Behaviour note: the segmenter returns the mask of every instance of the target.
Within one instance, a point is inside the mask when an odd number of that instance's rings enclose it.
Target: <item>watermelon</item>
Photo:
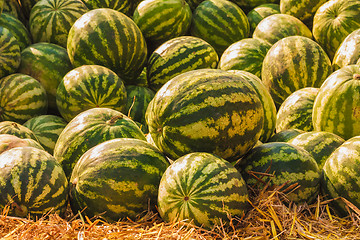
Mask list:
[[[360,135],[360,65],[348,65],[336,71],[328,77],[321,87],[315,99],[313,108],[312,119],[315,131],[325,131],[335,133],[346,140],[355,136]]]
[[[265,3],[267,4],[262,4],[258,6],[257,6],[247,13],[247,17],[249,21],[250,27],[250,31],[251,35],[252,35],[256,27],[260,21],[269,16],[275,14],[279,14],[280,12],[280,6],[279,4],[271,3]]]
[[[248,12],[256,7],[257,7],[264,4],[270,4],[268,3],[275,4],[279,4],[280,0],[231,0],[235,3],[240,7],[246,12]]]
[[[29,18],[32,7],[40,0],[15,0],[18,1],[20,3],[21,7],[21,9],[27,19]]]
[[[128,116],[135,121],[140,123],[146,126],[145,113],[148,105],[155,95],[155,92],[149,88],[148,87],[132,85],[128,85],[124,88],[126,88],[127,98],[126,110],[125,111],[126,115]]]
[[[161,177],[169,165],[169,163],[164,155],[155,147],[143,140],[127,138],[116,138],[102,143],[90,149],[83,154],[75,166],[70,181],[71,185],[70,194],[70,201],[73,212],[76,213],[84,209],[84,214],[90,217],[101,215],[102,218],[112,222],[129,218],[135,220],[140,215],[150,208],[154,211],[157,198],[159,185]]]
[[[13,16],[18,19],[25,24],[27,24],[27,21],[22,11],[21,5],[20,5],[18,0],[5,0],[3,6],[3,11],[1,12],[9,14]]]
[[[135,10],[132,18],[137,25],[138,25],[146,40],[156,46],[159,46],[163,43],[173,38],[181,36],[186,34],[191,24],[192,14],[191,10],[189,6],[185,0],[144,0],[139,4]]]
[[[315,13],[320,6],[326,2],[328,1],[326,0],[315,0],[317,1],[311,0],[280,0],[280,9],[281,13],[291,15],[297,18],[303,22],[308,26],[311,27]]]
[[[233,43],[249,36],[250,30],[249,22],[243,10],[234,3],[227,0],[205,0],[199,4],[195,10],[194,9],[190,31],[191,35],[202,38],[203,39],[215,48],[215,49],[220,57],[223,51]]]
[[[150,56],[147,65],[147,76],[149,87],[155,91],[159,90],[165,83],[174,77],[182,73],[197,69],[208,68],[216,68],[219,58],[214,48],[204,40],[197,37],[189,36],[182,36],[170,40],[164,43],[153,52]]]
[[[67,123],[64,119],[58,116],[54,115],[40,115],[42,116],[37,116],[30,119],[23,124],[23,125],[31,130],[36,136],[39,142],[45,150],[51,154],[53,154],[53,151],[58,138],[63,129],[66,127]]]
[[[43,150],[45,149],[40,145],[40,143],[33,139],[27,138],[23,139],[18,137],[14,135],[6,134],[0,134],[0,154],[10,149],[17,147],[33,147]]]
[[[149,127],[149,131],[157,147],[173,160],[192,152],[207,152],[215,154],[229,161],[235,161],[253,147],[259,139],[263,127],[264,117],[263,107],[257,93],[249,82],[241,76],[225,71],[217,69],[199,69],[180,74],[169,81],[158,91],[148,106],[145,117]]]
[[[132,7],[132,2],[134,1],[135,3],[135,0],[111,0],[112,1],[106,0],[82,0],[89,9],[106,8],[114,9],[115,10],[123,13],[129,16],[131,16],[133,12]]]
[[[16,73],[0,79],[0,120],[5,121],[5,120],[17,122],[21,124],[33,117],[41,115],[46,114],[48,107],[48,102],[47,98],[46,91],[42,85],[37,80],[30,76],[20,73]]]
[[[338,48],[345,38],[352,32],[360,27],[359,14],[360,16],[360,2],[357,0],[332,0],[324,3],[319,7],[314,16],[312,33],[315,39],[324,49],[331,59],[333,59],[335,53]]]
[[[254,187],[256,185],[269,182],[270,187],[284,185],[282,189],[283,193],[287,194],[288,201],[289,200],[296,203],[312,203],[317,197],[320,191],[320,169],[311,154],[302,148],[290,144],[285,142],[273,142],[269,143],[265,143],[250,150],[235,166],[242,174],[247,184]],[[271,176],[263,175],[263,173],[273,174]],[[297,189],[292,188],[296,185]],[[259,177],[262,181],[258,181]]]
[[[303,148],[311,154],[316,161],[321,170],[325,162],[332,152],[342,144],[343,144],[345,140],[337,135],[329,132],[320,131],[322,132],[314,131],[310,131],[312,132],[307,132],[300,134],[293,138],[288,141],[288,143]]]
[[[66,49],[58,45],[50,43],[44,42],[33,44],[24,49],[21,53],[21,62],[17,72],[31,76],[40,82],[43,87],[45,88],[48,99],[48,105],[50,109],[55,109],[57,112],[56,98],[56,94],[59,83],[61,82],[66,73],[73,69],[72,65],[68,56]]]
[[[358,182],[360,175],[358,170],[360,166],[360,136],[356,136],[346,141],[333,152],[326,161],[323,168],[323,172],[321,182],[322,195],[327,199],[336,199],[335,201],[331,201],[330,204],[339,216],[344,216],[349,214],[347,205],[340,199],[335,198],[341,197],[349,201],[358,208],[360,207],[360,201],[359,196],[360,188]]]
[[[48,42],[56,44],[66,48],[67,44],[67,39],[69,31],[71,27],[78,18],[89,10],[81,0],[39,0],[32,8],[30,14],[29,22],[30,32],[35,43],[40,42]]]
[[[276,123],[276,108],[273,100],[270,94],[261,80],[256,76],[248,72],[239,70],[233,70],[228,72],[230,72],[238,75],[249,82],[252,86],[258,95],[263,107],[264,115],[264,122],[259,141],[266,142],[273,134],[275,129]]]
[[[225,50],[221,56],[218,64],[218,68],[224,70],[243,70],[251,73],[256,75],[257,77],[261,78],[261,74],[262,64],[268,50],[270,49],[271,45],[265,41],[260,39],[250,38],[246,38],[232,44]]]
[[[67,73],[59,84],[56,94],[56,103],[61,116],[67,121],[69,121],[77,115],[85,110],[92,108],[100,108],[98,107],[110,108],[125,113],[127,100],[127,95],[124,83],[115,72],[105,67],[97,65],[84,65],[74,69]]]
[[[350,65],[358,63],[357,62],[360,58],[360,28],[359,28],[348,35],[344,40],[336,51],[333,60],[332,65],[334,70],[337,70],[345,66]]]
[[[25,139],[29,138],[34,140],[38,142],[38,140],[36,136],[33,131],[32,131],[26,127],[18,123],[11,121],[1,121],[0,124],[0,134],[8,134],[16,136],[20,138]]]
[[[270,49],[264,59],[262,70],[262,80],[272,96],[277,108],[279,108],[283,101],[292,93],[302,88],[309,87],[319,88],[325,80],[332,72],[331,62],[325,51],[321,48],[319,44],[309,38],[301,36],[291,36],[282,39],[275,43]]]
[[[122,79],[128,84],[137,79],[146,63],[147,53],[147,48],[145,40],[140,30],[133,20],[128,17],[124,14],[115,10],[106,8],[92,10],[84,14],[74,23],[69,32],[67,44],[67,49],[70,60],[74,67],[78,67],[84,65],[102,65],[114,71]]]
[[[312,112],[314,103],[316,96],[319,91],[319,88],[310,87],[306,87],[298,90],[289,95],[285,100],[280,106],[276,116],[276,131],[279,132],[283,130],[294,128],[299,129],[305,131],[313,131]]]
[[[287,142],[293,138],[303,133],[305,133],[305,131],[297,129],[287,129],[275,133],[271,138],[269,138],[267,142]]]
[[[0,16],[2,13],[5,0],[0,0]]]
[[[67,206],[68,194],[68,183],[63,170],[54,157],[45,151],[34,147],[15,147],[0,154],[0,209],[3,209],[6,205],[10,206],[10,211],[7,215],[22,217],[28,217],[28,215],[34,218],[42,216],[50,212],[59,214],[60,216],[64,214]]]
[[[25,25],[17,18],[12,15],[8,13],[4,13],[0,15],[0,26],[6,28],[14,35],[17,40],[20,47],[20,51],[21,51],[25,48],[31,44],[32,40],[29,32]]]
[[[312,39],[312,34],[308,27],[302,22],[298,19],[290,15],[286,14],[274,14],[265,18],[259,22],[255,29],[253,33],[253,38],[258,38],[266,41],[272,45],[278,41],[286,37],[293,36],[303,36]]]
[[[0,27],[0,79],[11,74],[16,72],[20,64],[21,58],[20,49],[20,45],[18,41],[14,35],[8,29],[1,26]]]
[[[136,123],[121,112],[108,108],[92,108],[79,114],[69,122],[60,134],[54,148],[54,156],[56,159],[62,166],[68,178],[70,178],[72,170],[76,163],[83,154],[92,147],[93,147],[103,142],[116,138],[135,138],[143,140],[146,140],[145,136]]]
[[[158,203],[158,209],[161,217],[166,222],[191,221],[192,224],[210,229],[216,224],[224,224],[228,225],[230,217],[241,217],[247,210],[248,206],[247,201],[248,197],[248,193],[245,182],[240,174],[235,167],[225,160],[213,154],[200,152],[194,152],[181,157],[174,162],[166,170],[162,178],[159,186]]]
[[[186,1],[190,7],[193,12],[199,4],[205,0],[186,0]]]

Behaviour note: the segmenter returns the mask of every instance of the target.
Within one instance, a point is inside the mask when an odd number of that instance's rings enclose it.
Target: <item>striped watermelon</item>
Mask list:
[[[360,87],[359,83],[360,79],[360,65],[348,65],[336,71],[328,77],[321,87],[316,97],[314,102],[312,118],[315,131],[325,131],[335,133],[346,140],[355,136],[360,135]]]
[[[246,38],[232,44],[225,50],[221,56],[218,64],[218,68],[224,70],[243,70],[254,74],[261,79],[261,74],[262,64],[268,50],[270,49],[271,45],[265,41],[260,39],[250,38]]]
[[[0,79],[0,120],[4,121],[4,120],[17,122],[21,124],[31,118],[39,115],[46,114],[48,107],[48,102],[47,98],[46,91],[42,85],[37,80],[30,76],[24,74],[16,73]]]
[[[1,121],[0,124],[0,134],[8,134],[16,136],[23,139],[29,138],[34,140],[38,142],[38,140],[35,134],[31,130],[24,126],[18,123],[11,121]]]
[[[260,21],[269,16],[275,14],[279,14],[280,12],[280,5],[275,3],[266,3],[258,6],[257,6],[247,13],[247,17],[249,21],[250,27],[250,31],[251,35],[252,35],[256,27]]]
[[[149,88],[148,87],[132,85],[128,85],[124,88],[126,88],[127,97],[127,101],[125,114],[135,121],[140,123],[146,126],[145,113],[148,105],[155,95],[155,92]]]
[[[161,86],[174,77],[182,73],[197,69],[208,68],[216,68],[219,58],[214,48],[204,40],[197,37],[187,36],[182,36],[170,40],[164,43],[153,52],[150,56],[147,65],[147,75],[149,87],[156,91],[160,89]]]
[[[359,28],[348,35],[341,44],[335,53],[332,64],[334,70],[337,70],[345,66],[355,64],[360,58],[360,28]]]
[[[305,133],[305,131],[297,129],[288,129],[277,132],[267,141],[270,142],[287,142],[293,138],[303,133]]]
[[[308,27],[302,22],[298,19],[290,15],[286,14],[274,14],[265,18],[259,22],[255,29],[253,33],[253,38],[258,38],[266,41],[270,44],[274,44],[278,41],[286,37],[293,36],[303,36],[312,39],[312,34]]]
[[[301,203],[305,202],[310,203],[318,196],[320,189],[320,178],[321,172],[315,160],[310,153],[303,149],[285,142],[274,142],[270,143],[265,143],[254,148],[247,153],[239,162],[235,167],[241,172],[247,184],[253,186],[265,182],[269,182],[271,186],[279,186],[285,184],[282,191],[287,194],[288,199],[296,203]],[[270,177],[262,174],[267,173],[274,175]],[[294,183],[297,189],[295,190],[291,187]],[[261,177],[262,181],[256,180]]]
[[[332,71],[331,62],[324,50],[314,41],[309,38],[301,36],[290,36],[280,40],[272,46],[265,57],[262,68],[262,80],[270,92],[277,107],[278,108],[287,97],[292,93],[302,88],[311,87],[319,88],[324,81]]]
[[[337,135],[329,132],[323,132],[314,131],[310,132],[307,132],[300,134],[287,142],[299,147],[303,148],[311,154],[316,161],[321,170],[325,162],[332,152],[342,144],[343,144],[345,140]]]
[[[174,160],[186,154],[193,152],[207,152],[215,154],[229,161],[235,161],[255,145],[259,138],[263,127],[264,115],[262,104],[256,92],[250,83],[241,76],[225,71],[217,69],[198,69],[178,75],[165,84],[157,93],[148,106],[145,117],[149,127],[149,131],[158,148],[166,154],[170,159]]]
[[[29,32],[25,25],[17,18],[12,15],[8,13],[4,13],[0,15],[0,26],[6,28],[14,35],[17,40],[20,47],[20,51],[21,51],[25,48],[31,44],[32,40]]]
[[[322,194],[327,199],[333,199],[339,197],[345,198],[358,208],[360,207],[360,200],[359,196],[360,189],[359,180],[360,174],[358,170],[360,167],[360,136],[356,136],[346,141],[334,151],[326,161],[323,168],[323,172],[321,182]],[[337,201],[331,201],[330,203],[334,210],[341,216],[348,215],[348,208],[344,202],[340,199],[335,200]]]
[[[40,116],[34,117],[25,122],[23,125],[31,130],[36,136],[39,142],[48,153],[53,154],[53,151],[58,138],[63,129],[66,127],[67,123],[64,119],[58,116],[54,115],[42,115]]]
[[[14,135],[6,134],[0,134],[0,153],[2,153],[13,148],[18,147],[33,147],[43,150],[45,149],[40,145],[40,143],[33,139],[27,138],[23,139],[18,137]]]
[[[134,220],[140,215],[150,208],[154,210],[157,198],[159,185],[161,177],[169,165],[169,163],[164,155],[155,147],[143,140],[127,138],[119,138],[104,142],[90,149],[83,154],[75,166],[70,181],[71,185],[70,196],[70,201],[73,212],[76,213],[85,209],[83,213],[90,217],[99,215],[109,221],[117,221],[120,219],[130,218]]]
[[[191,24],[192,14],[191,10],[189,6],[185,0],[143,0],[137,7],[134,12],[133,17],[134,22],[138,25],[146,40],[155,45],[155,46],[159,46],[163,43],[173,38],[181,36],[186,34]]]
[[[14,35],[6,28],[0,26],[0,79],[11,74],[16,72],[20,64],[21,58],[20,49],[20,45],[18,41]]]
[[[72,170],[78,160],[86,151],[100,143],[116,138],[135,138],[143,140],[146,140],[145,136],[137,125],[130,118],[118,111],[107,108],[92,108],[81,113],[74,118],[68,123],[59,136],[54,148],[54,156],[56,159],[62,166],[68,178],[70,178]]]
[[[305,131],[313,131],[312,112],[314,103],[316,96],[319,91],[319,88],[310,87],[306,87],[298,90],[289,95],[285,100],[280,106],[276,116],[276,131],[279,132],[283,130],[294,128],[299,129]]]
[[[215,224],[229,224],[229,217],[242,216],[246,211],[248,206],[247,202],[248,194],[246,185],[240,173],[227,161],[212,154],[207,153],[195,152],[186,155],[176,160],[165,172],[161,179],[158,198],[158,208],[160,215],[165,222],[175,222],[188,220],[198,226],[206,227],[211,229]]]
[[[136,0],[82,0],[89,9],[106,8],[114,9],[115,10],[123,13],[129,16],[131,16],[133,12],[132,7],[132,2]]]
[[[100,107],[109,108],[125,113],[127,100],[127,95],[124,83],[117,75],[116,73],[105,67],[97,65],[84,65],[74,69],[67,73],[59,84],[56,95],[56,101],[58,109],[62,117],[67,121],[69,121],[77,115],[87,109]]]
[[[10,205],[10,210],[9,215],[21,217],[28,217],[28,215],[34,217],[40,217],[49,212],[64,215],[67,206],[68,194],[68,183],[63,170],[54,157],[45,151],[32,147],[15,147],[0,154],[0,209],[3,209],[6,205]]]
[[[29,18],[32,7],[40,0],[14,0],[17,1],[20,3],[22,11],[27,19]]]
[[[312,31],[315,39],[324,49],[327,53],[332,60],[335,53],[338,48],[345,38],[352,32],[360,27],[359,14],[360,16],[360,2],[357,0],[332,0],[324,3],[317,11],[314,16],[313,27]]]
[[[29,22],[30,32],[35,43],[40,42],[48,42],[56,44],[66,48],[67,45],[67,39],[69,31],[71,27],[78,18],[89,10],[81,0],[39,0],[32,8],[30,14]]]
[[[56,97],[56,92],[59,84],[62,80],[66,73],[67,73],[73,68],[67,53],[66,49],[58,45],[50,43],[44,42],[33,44],[24,49],[21,53],[21,62],[19,67],[18,72],[31,76],[40,82],[45,89],[48,97],[48,104],[50,109],[55,109],[57,112]]]
[[[272,3],[277,4],[279,4],[280,0],[231,0],[235,3],[245,11],[248,12],[252,9],[261,5],[266,4]]]
[[[22,11],[21,5],[20,5],[18,0],[5,0],[3,6],[3,13],[7,13],[13,16],[18,19],[25,24],[27,24],[27,20],[24,15]]]
[[[259,141],[264,142],[266,142],[273,134],[275,129],[276,123],[276,108],[273,100],[270,94],[260,79],[254,75],[248,72],[239,70],[234,70],[232,71],[228,71],[230,72],[238,75],[249,82],[252,86],[256,92],[262,104],[264,113],[264,122]]]
[[[193,12],[199,4],[205,0],[186,0],[186,1],[190,7]]]
[[[122,79],[128,84],[137,79],[146,63],[147,49],[145,39],[134,21],[122,13],[115,10],[102,8],[92,10],[82,15],[74,24],[70,30],[67,43],[67,48],[70,60],[75,68],[84,65],[102,65],[114,71]]]
[[[291,15],[297,18],[303,22],[308,26],[311,27],[315,13],[319,7],[323,4],[329,0],[315,0],[317,1],[311,0],[281,0],[280,3],[280,9],[281,13]]]
[[[243,10],[234,3],[227,0],[205,0],[198,5],[193,14],[190,30],[191,35],[202,38],[215,48],[219,56],[223,53],[225,49],[231,45],[231,44],[249,36],[250,30],[249,22]]]

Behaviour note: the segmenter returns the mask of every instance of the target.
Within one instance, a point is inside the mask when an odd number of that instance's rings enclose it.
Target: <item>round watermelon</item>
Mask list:
[[[132,3],[138,1],[139,3],[139,0],[110,0],[112,1],[106,0],[82,0],[89,9],[94,10],[92,9],[103,8],[108,8],[113,9],[117,11],[121,12],[129,16],[131,16],[133,12],[132,7]]]
[[[360,58],[360,28],[359,28],[348,35],[344,40],[336,51],[332,63],[334,70],[337,70],[345,66],[355,64]]]
[[[14,35],[8,29],[1,26],[0,27],[0,79],[16,72],[21,62],[20,45],[18,41]]]
[[[258,6],[257,6],[247,13],[247,17],[249,21],[250,26],[250,30],[251,34],[252,35],[256,27],[259,23],[260,21],[269,16],[275,14],[279,14],[280,12],[280,6],[279,4],[271,3],[266,3]]]
[[[33,147],[43,150],[45,149],[40,145],[40,143],[34,140],[35,139],[25,138],[20,138],[14,135],[8,134],[0,134],[0,153],[2,153],[10,149],[17,147]]]

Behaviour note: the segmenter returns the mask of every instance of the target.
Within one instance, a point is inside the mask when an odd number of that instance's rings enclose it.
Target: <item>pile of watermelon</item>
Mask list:
[[[7,208],[10,215],[36,218],[51,211],[63,216],[69,205],[75,215],[79,213],[113,222],[126,218],[135,219],[150,210],[157,211],[165,222],[188,220],[199,226],[210,228],[216,224],[229,222],[232,217],[248,214],[252,193],[249,188],[283,186],[287,199],[295,204],[313,203],[319,195],[326,199],[339,199],[332,202],[332,209],[339,215],[350,214],[342,198],[360,208],[360,0],[142,0],[0,0],[0,209]]]

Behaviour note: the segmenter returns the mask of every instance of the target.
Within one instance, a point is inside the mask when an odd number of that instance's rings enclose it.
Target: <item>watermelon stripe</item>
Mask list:
[[[7,13],[2,13],[0,16],[0,26],[6,28],[15,36],[18,41],[20,47],[20,51],[24,49],[26,47],[31,44],[31,39],[29,31],[21,21],[15,17]]]
[[[4,77],[11,74],[12,73],[16,72],[16,71],[20,64],[21,59],[20,56],[20,46],[16,38],[7,28],[1,27],[0,28],[0,78]]]

